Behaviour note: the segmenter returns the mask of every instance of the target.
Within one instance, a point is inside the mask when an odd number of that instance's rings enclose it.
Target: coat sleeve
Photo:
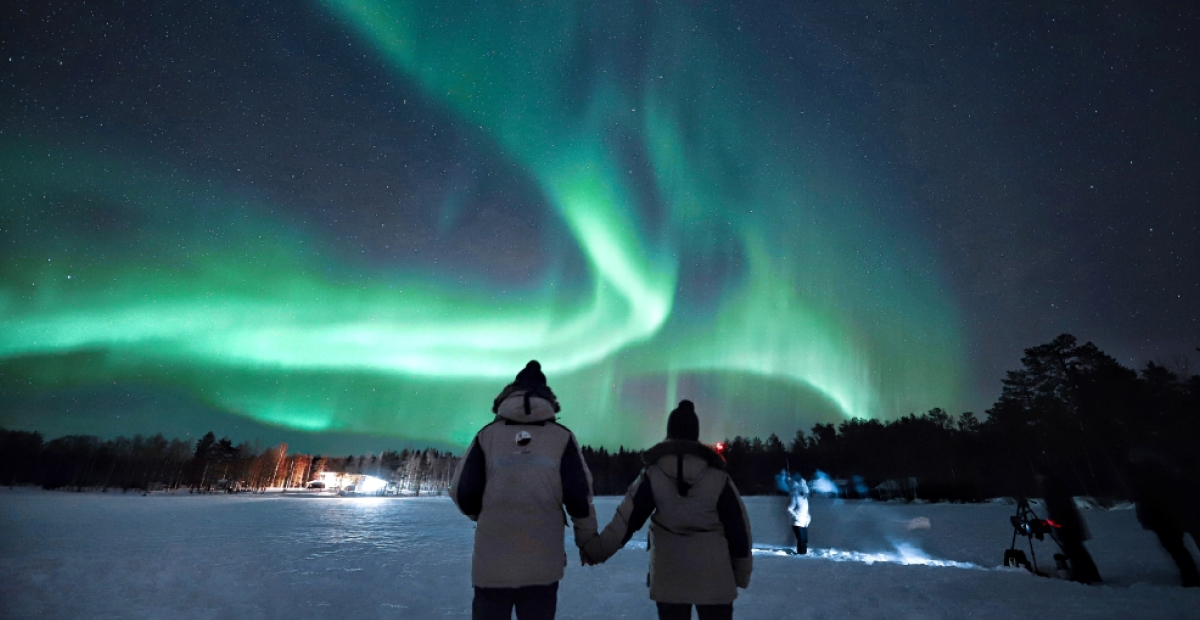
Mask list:
[[[752,555],[751,551],[752,539],[750,524],[744,505],[733,481],[728,479],[718,501],[718,514],[723,527],[728,546],[737,586],[741,588],[748,588],[752,569]]]
[[[596,562],[603,562],[613,555],[629,541],[634,533],[642,527],[656,509],[652,488],[644,470],[629,488],[624,499],[617,509],[612,520],[599,536],[591,540],[585,548],[585,552],[590,559]]]
[[[450,491],[452,499],[461,512],[473,520],[477,519],[482,509],[483,497],[486,485],[486,459],[477,435],[472,442],[465,456],[458,464],[452,482]]]
[[[570,434],[560,462],[560,472],[563,495],[563,503],[572,522],[576,545],[581,548],[597,534],[597,519],[593,503],[592,488],[592,478],[574,435]]]

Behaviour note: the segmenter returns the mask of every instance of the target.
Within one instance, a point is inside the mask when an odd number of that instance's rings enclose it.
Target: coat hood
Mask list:
[[[519,423],[532,423],[553,420],[559,407],[557,402],[550,393],[549,398],[539,390],[507,389],[498,397],[493,411],[500,417]]]
[[[673,439],[669,439],[654,446],[645,452],[644,459],[647,466],[656,465],[675,481],[681,495],[686,496],[688,489],[703,477],[709,467],[721,470],[725,467],[725,460],[709,447],[696,441]]]
[[[679,454],[692,455],[700,458],[709,466],[724,470],[725,460],[710,447],[697,441],[674,439],[668,439],[652,447],[644,453],[644,461],[647,465],[654,464],[663,457]]]

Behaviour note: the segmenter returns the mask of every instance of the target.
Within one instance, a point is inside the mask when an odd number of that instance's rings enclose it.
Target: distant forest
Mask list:
[[[845,496],[884,499],[978,501],[995,496],[1037,496],[1033,470],[1039,467],[1053,472],[1077,495],[1119,499],[1130,497],[1126,457],[1132,448],[1155,452],[1181,475],[1200,479],[1200,376],[1191,373],[1185,361],[1172,368],[1151,361],[1138,372],[1125,367],[1090,343],[1079,345],[1073,336],[1063,335],[1049,343],[1026,349],[1020,369],[1007,372],[1001,395],[982,420],[969,411],[954,416],[938,408],[886,422],[858,419],[801,429],[786,443],[774,434],[765,439],[738,437],[723,442],[728,471],[740,490],[747,495],[774,493],[774,474],[785,469],[813,478],[819,470],[838,482]],[[444,493],[458,459],[432,449],[335,458],[316,455],[287,455],[285,444],[265,449],[249,444],[235,445],[210,433],[193,444],[159,437],[103,440],[88,436],[67,436],[45,442],[39,433],[0,429],[0,483],[37,484],[46,488],[147,490],[166,489],[212,490],[219,480],[236,481],[250,489],[302,487],[323,471],[369,474],[395,482],[402,493]],[[643,467],[643,451],[582,447],[598,495],[622,495]]]
[[[0,429],[0,482],[10,484],[37,484],[47,489],[145,491],[188,489],[193,492],[240,491],[260,491],[268,488],[301,489],[324,472],[370,475],[393,482],[396,492],[408,495],[439,494],[448,488],[458,457],[433,449],[389,451],[379,455],[336,457],[288,453],[285,442],[265,449],[250,443],[235,445],[227,438],[216,439],[211,431],[193,444],[179,439],[168,440],[159,435],[101,440],[93,436],[66,436],[45,442],[39,433]]]

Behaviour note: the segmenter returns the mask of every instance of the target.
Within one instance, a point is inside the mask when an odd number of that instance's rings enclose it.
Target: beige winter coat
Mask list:
[[[477,522],[471,573],[473,585],[480,587],[517,587],[555,583],[562,578],[566,561],[564,539],[565,513],[571,516],[577,546],[595,536],[597,526],[591,491],[591,477],[573,433],[556,422],[552,404],[542,398],[532,397],[526,413],[524,391],[513,391],[500,403],[495,420],[478,432],[455,474],[450,494],[461,511]]]
[[[586,554],[595,561],[604,561],[622,547],[648,518],[651,522],[648,540],[650,558],[648,579],[651,599],[664,603],[727,604],[736,600],[738,587],[748,587],[752,568],[750,523],[737,489],[724,471],[722,459],[703,444],[684,440],[667,440],[646,453],[647,466],[630,488],[613,519],[599,536],[585,546]]]

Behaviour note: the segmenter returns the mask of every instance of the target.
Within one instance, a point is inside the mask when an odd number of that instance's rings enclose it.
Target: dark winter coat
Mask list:
[[[1175,471],[1160,463],[1152,462],[1143,462],[1135,465],[1132,478],[1136,507],[1136,515],[1143,528],[1173,536],[1180,534],[1188,529],[1189,521],[1194,518],[1187,503],[1191,497],[1185,489],[1184,481]]]
[[[748,587],[752,568],[750,523],[738,491],[724,470],[724,461],[704,444],[685,440],[668,440],[651,448],[646,454],[646,467],[632,485],[609,525],[585,547],[586,554],[594,561],[604,561],[625,545],[648,518],[651,522],[649,536],[650,558],[649,575],[650,599],[663,603],[728,604],[736,600],[738,587]]]
[[[534,392],[527,400],[525,390],[507,390],[496,406],[496,420],[479,431],[459,465],[452,482],[451,495],[461,512],[477,522],[472,567],[472,584],[479,587],[517,587],[549,584],[561,580],[566,562],[563,530],[566,524],[563,507],[573,522],[576,546],[595,536],[597,525],[592,499],[591,477],[573,433],[555,421],[556,403]]]
[[[1045,476],[1041,483],[1048,519],[1056,523],[1058,527],[1056,534],[1062,542],[1080,542],[1090,539],[1090,534],[1086,524],[1066,486],[1059,480],[1052,476]]]

